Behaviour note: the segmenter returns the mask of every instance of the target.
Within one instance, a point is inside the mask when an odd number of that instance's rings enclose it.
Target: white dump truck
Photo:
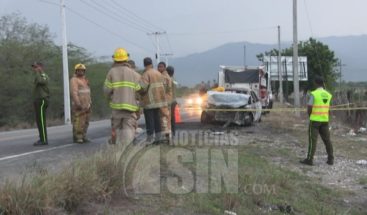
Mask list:
[[[268,74],[264,66],[251,67],[229,66],[220,66],[221,69],[218,74],[218,82],[219,86],[228,89],[242,89],[247,90],[249,89],[255,92],[261,103],[263,109],[272,109],[273,101],[270,80],[268,77]]]

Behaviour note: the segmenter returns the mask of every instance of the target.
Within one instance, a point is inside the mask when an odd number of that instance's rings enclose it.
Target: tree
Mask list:
[[[299,56],[307,56],[308,76],[308,82],[300,82],[300,88],[306,91],[314,88],[313,81],[316,76],[320,76],[324,78],[325,82],[326,88],[333,91],[338,75],[334,70],[335,67],[338,61],[333,51],[329,49],[329,47],[321,42],[311,37],[309,40],[302,42],[298,43]],[[258,54],[257,57],[260,61],[263,61],[263,57],[271,55],[273,56],[277,56],[278,50],[274,49],[267,52]],[[293,48],[289,47],[281,52],[282,56],[293,56]],[[289,92],[293,91],[293,84],[288,84],[288,89],[283,89],[284,92],[289,91]],[[287,86],[283,84],[284,88]]]
[[[50,32],[48,27],[33,23],[28,23],[26,19],[16,13],[0,17],[0,101],[0,127],[6,126],[11,127],[21,124],[28,125],[34,123],[34,112],[32,102],[33,73],[30,66],[34,61],[41,61],[45,66],[45,70],[50,78],[50,90],[51,96],[47,116],[48,120],[61,119],[63,116],[63,89],[62,60],[61,47],[56,45]],[[109,63],[99,63],[90,55],[86,49],[70,43],[68,45],[70,76],[74,74],[74,65],[80,62],[86,64],[88,68],[87,73],[90,81],[93,103],[93,114],[99,118],[106,117],[109,113],[109,109],[103,97],[102,90],[104,79],[110,65]]]
[[[16,14],[10,14],[0,18],[0,83],[1,101],[3,101],[0,105],[0,126],[5,125],[13,125],[19,122],[33,122],[33,116],[32,98],[30,93],[32,89],[32,81],[33,77],[31,71],[31,63],[35,61],[42,61],[47,65],[50,60],[54,60],[50,56],[57,58],[57,49],[52,40],[48,27],[35,24],[28,24],[25,19]]]

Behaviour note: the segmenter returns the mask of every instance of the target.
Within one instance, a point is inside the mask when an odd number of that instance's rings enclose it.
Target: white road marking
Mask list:
[[[46,149],[33,151],[20,154],[8,156],[0,158],[0,161],[8,160],[10,159],[17,158],[33,154],[37,154],[38,153],[50,151],[63,148],[69,147],[75,144],[65,144],[67,145],[57,146],[59,147],[54,147]]]

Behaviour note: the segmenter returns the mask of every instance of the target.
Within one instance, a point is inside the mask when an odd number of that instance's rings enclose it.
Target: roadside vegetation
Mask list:
[[[63,88],[62,71],[61,48],[54,41],[54,37],[47,26],[43,26],[35,23],[29,23],[26,19],[15,13],[0,17],[0,62],[2,66],[0,68],[0,88],[1,92],[0,97],[1,102],[0,107],[0,129],[20,128],[29,127],[34,124],[34,120],[32,98],[32,91],[34,77],[30,66],[33,62],[38,61],[42,62],[45,66],[45,72],[50,76],[50,89],[51,93],[49,110],[47,114],[48,119],[51,125],[62,121],[63,117]],[[83,48],[71,43],[68,44],[69,60],[69,71],[70,77],[74,74],[73,67],[76,63],[82,62],[87,65],[87,75],[91,85],[93,104],[93,118],[107,117],[109,111],[103,97],[102,88],[105,76],[110,66],[110,62],[105,62],[93,57]]]
[[[33,110],[32,90],[34,77],[30,65],[36,61],[42,62],[45,66],[45,72],[50,76],[50,89],[51,93],[48,111],[47,110],[48,125],[62,124],[63,120],[63,89],[61,47],[55,43],[55,37],[50,31],[48,27],[34,23],[26,22],[28,21],[16,13],[0,17],[0,61],[1,65],[0,70],[0,90],[2,93],[0,95],[0,130],[18,129],[32,127],[35,125]],[[92,119],[99,119],[108,118],[110,114],[110,110],[104,98],[102,89],[105,77],[112,63],[109,57],[98,58],[93,56],[87,50],[72,43],[68,43],[69,69],[70,79],[74,73],[74,65],[78,63],[86,64],[87,68],[87,76],[91,89],[91,94],[93,103],[92,112]],[[178,91],[178,96],[183,95],[189,88],[181,87]]]
[[[363,189],[358,192],[336,186],[330,186],[324,183],[322,177],[329,171],[320,167],[309,168],[298,165],[299,151],[303,156],[307,144],[306,127],[301,121],[289,116],[285,119],[284,113],[272,113],[264,118],[260,128],[255,129],[267,128],[269,134],[276,138],[282,138],[281,147],[275,144],[278,140],[254,134],[248,130],[235,129],[232,131],[242,133],[239,138],[244,141],[237,146],[194,145],[179,146],[160,146],[142,147],[141,154],[157,147],[160,152],[161,192],[157,194],[145,195],[134,194],[130,181],[140,156],[134,156],[130,163],[132,167],[127,170],[127,183],[123,181],[125,160],[130,154],[120,148],[107,148],[86,158],[75,160],[56,173],[49,173],[46,169],[36,168],[31,172],[18,181],[8,181],[0,187],[0,214],[135,214],[222,214],[226,211],[240,214],[364,214],[367,209],[363,199]],[[219,149],[225,153],[227,149],[234,149],[238,151],[238,192],[228,194],[224,185],[222,191],[218,193],[197,193],[196,188],[184,194],[172,194],[168,190],[164,180],[175,175],[166,160],[165,154],[176,147],[194,151],[199,148]],[[337,151],[337,162],[343,162],[341,158],[354,155],[358,158],[365,157],[367,152],[361,149],[361,143],[350,140],[335,138],[334,144]],[[366,177],[355,178],[357,184],[366,185]],[[184,163],[185,167],[195,172],[195,163]],[[221,157],[211,156],[211,163],[220,162]],[[245,136],[252,135],[250,139],[246,140]],[[288,139],[280,136],[286,133]],[[317,150],[322,154],[322,146]],[[309,173],[322,174],[314,176]],[[297,137],[297,142],[291,139]],[[325,168],[332,169],[325,164]],[[297,144],[291,146],[287,144]]]

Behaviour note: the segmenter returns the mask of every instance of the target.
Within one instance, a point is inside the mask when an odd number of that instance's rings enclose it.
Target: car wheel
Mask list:
[[[201,113],[201,117],[200,121],[202,124],[206,124],[210,123],[209,116],[206,111],[204,111]]]
[[[247,113],[244,117],[244,126],[249,126],[253,125],[254,121],[254,118],[252,113]]]
[[[268,109],[272,109],[273,107],[273,101],[271,99],[269,102]]]

